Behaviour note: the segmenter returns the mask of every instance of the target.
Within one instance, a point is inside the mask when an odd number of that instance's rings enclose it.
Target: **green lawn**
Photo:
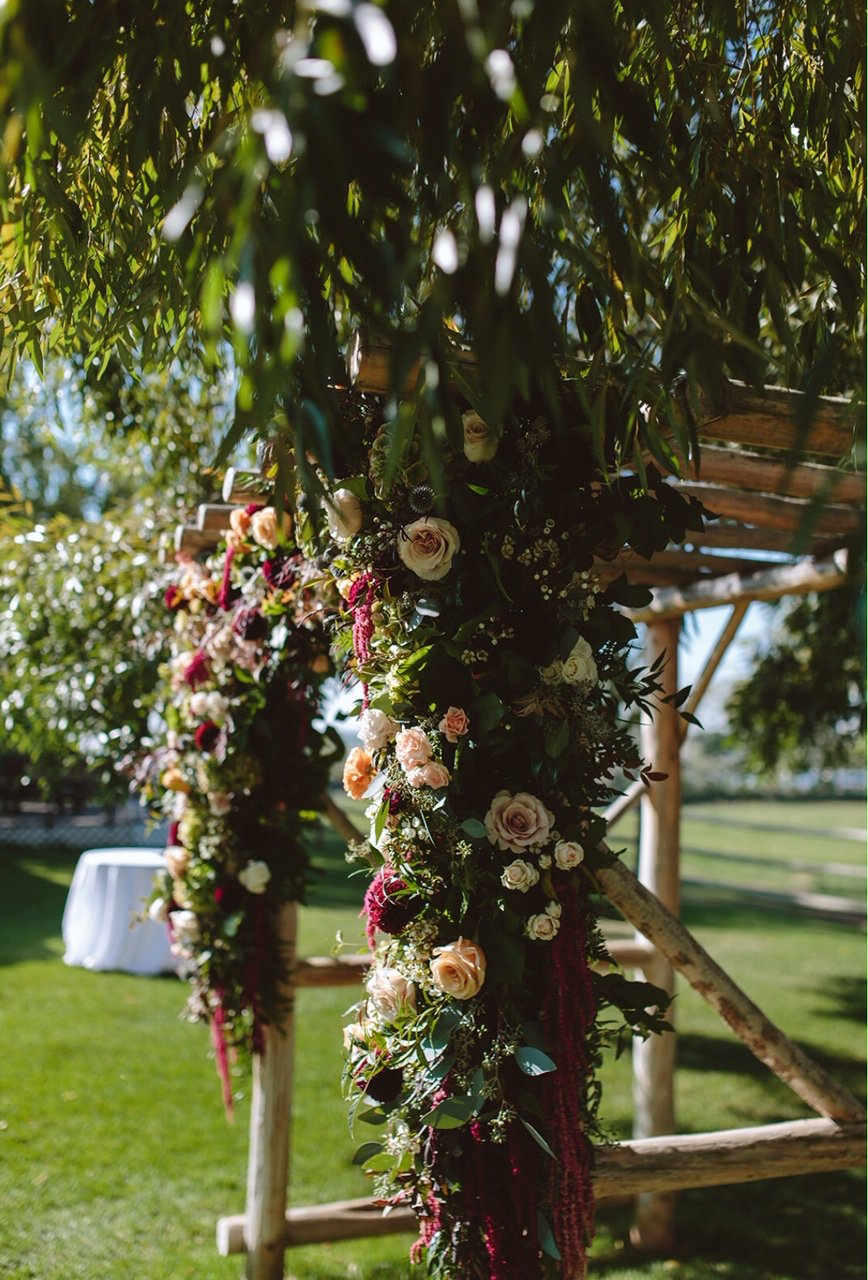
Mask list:
[[[92,973],[63,966],[59,926],[74,855],[35,856],[5,849],[0,852],[0,1034],[0,1276],[24,1280],[236,1280],[243,1272],[242,1260],[217,1258],[213,1234],[216,1217],[243,1209],[248,1085],[239,1077],[237,1122],[226,1124],[204,1030],[181,1022],[184,988],[175,980]],[[602,1215],[592,1274],[618,1280],[853,1280],[864,1275],[863,1183],[855,1171],[687,1193],[680,1198],[678,1256],[655,1263],[639,1262],[624,1244],[629,1219],[625,1213]],[[861,1092],[864,1076],[864,936],[856,927],[767,912],[748,904],[704,905],[693,891],[684,912],[691,927],[772,1018],[853,1089]],[[300,993],[292,1199],[306,1203],[365,1194],[363,1176],[350,1164],[354,1145],[347,1132],[339,1089],[341,1016],[353,993],[341,990]],[[697,997],[685,990],[677,999],[679,1040],[678,1113],[683,1131],[772,1122],[810,1114],[790,1092],[762,1068]],[[738,804],[731,802],[688,810],[686,842],[787,860],[804,855],[810,861],[859,861],[862,847],[823,833],[864,826],[864,806]],[[287,1272],[301,1280],[393,1280],[413,1274],[406,1260],[408,1237],[295,1250],[288,1255]],[[363,882],[347,880],[340,846],[329,839],[318,852],[325,871],[314,903],[302,914],[302,947],[308,954],[329,952],[339,928],[349,942],[361,938],[357,913]],[[629,1064],[623,1060],[606,1067],[604,1113],[615,1137],[630,1133]],[[722,817],[798,828],[790,835],[700,821]]]

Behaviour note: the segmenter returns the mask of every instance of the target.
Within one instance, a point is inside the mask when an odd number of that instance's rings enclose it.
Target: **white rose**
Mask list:
[[[258,895],[264,893],[267,885],[271,878],[271,871],[268,865],[262,861],[251,861],[239,872],[237,877],[242,886],[252,894]]]
[[[541,679],[544,684],[549,685],[555,685],[561,682],[563,678],[564,663],[557,657],[553,662],[545,667],[539,669]]]
[[[385,1023],[393,1022],[406,1009],[415,1010],[416,1005],[414,984],[394,968],[378,968],[373,971],[367,983],[368,993],[368,1005]]]
[[[192,910],[182,910],[169,913],[169,920],[174,937],[182,945],[197,941],[200,935],[198,919]]]
[[[435,516],[427,516],[403,527],[398,538],[398,552],[403,564],[423,580],[434,581],[442,579],[451,569],[454,556],[460,548],[460,538],[457,530],[450,522]]]
[[[214,690],[206,695],[207,703],[206,714],[209,719],[219,723],[225,715],[229,705],[229,700],[222,694]]]
[[[363,511],[361,502],[349,489],[341,488],[325,500],[326,517],[330,534],[335,540],[343,542],[348,541],[361,529],[363,521]]]
[[[380,750],[398,733],[399,725],[381,710],[368,708],[359,715],[357,730],[357,736],[367,750],[372,751]]]
[[[475,463],[489,461],[495,456],[499,443],[499,434],[491,430],[486,422],[474,411],[467,411],[462,414],[463,432],[463,450],[468,461]]]
[[[554,848],[554,861],[561,870],[570,870],[579,865],[584,860],[584,851],[581,845],[575,842],[561,840],[557,842]]]
[[[551,941],[556,935],[560,926],[560,919],[546,911],[546,912],[530,916],[525,925],[525,931],[528,937],[534,940]]]
[[[159,924],[165,924],[168,919],[168,903],[163,899],[159,898],[150,903],[148,910],[148,915],[151,920]]]
[[[189,708],[191,715],[197,718],[205,718],[208,713],[208,703],[209,695],[201,691],[197,691],[190,696],[189,703]]]
[[[521,859],[517,859],[504,868],[501,878],[501,883],[508,889],[525,893],[539,881],[539,871],[531,864]]]
[[[598,672],[591,648],[587,641],[580,636],[563,665],[562,677],[565,682],[570,684],[587,683],[596,683],[598,679]]]

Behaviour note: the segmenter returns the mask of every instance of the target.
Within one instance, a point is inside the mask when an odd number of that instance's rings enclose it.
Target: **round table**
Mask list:
[[[153,887],[154,874],[165,867],[163,854],[159,850],[138,848],[109,848],[84,851],[78,861],[65,906],[62,925],[66,964],[94,970],[119,970],[135,974],[150,975],[176,970],[178,960],[171,952],[166,926],[140,917]]]

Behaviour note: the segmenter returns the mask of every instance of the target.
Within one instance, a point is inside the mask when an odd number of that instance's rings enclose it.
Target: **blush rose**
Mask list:
[[[398,539],[398,552],[403,564],[420,578],[429,581],[439,580],[446,576],[452,567],[454,557],[460,548],[460,537],[457,530],[450,522],[435,516],[427,516],[403,527]]]
[[[397,733],[395,740],[395,748],[397,759],[405,772],[424,766],[432,757],[432,748],[429,740],[423,730],[417,727],[411,727]]]
[[[433,981],[445,994],[459,1000],[470,999],[478,993],[485,981],[486,959],[480,945],[460,937],[456,942],[435,948],[430,965]]]
[[[459,738],[466,735],[469,729],[469,719],[464,709],[450,706],[438,724],[438,728],[446,737],[450,743],[455,744]]]
[[[544,846],[549,841],[555,816],[535,797],[523,791],[513,795],[503,789],[493,799],[484,821],[490,842],[497,845],[501,850],[509,850],[518,854]]]

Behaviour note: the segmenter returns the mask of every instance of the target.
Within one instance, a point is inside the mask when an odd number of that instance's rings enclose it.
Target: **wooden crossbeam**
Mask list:
[[[633,926],[655,946],[703,997],[713,1006],[758,1059],[763,1062],[812,1109],[840,1123],[863,1123],[866,1117],[863,1105],[775,1026],[711,957],[674,915],[618,860],[596,874],[601,890]]]
[[[674,1135],[622,1142],[594,1148],[594,1186],[597,1202],[659,1189],[669,1191],[751,1182],[858,1167],[864,1164],[866,1147],[864,1126],[839,1126],[828,1120],[814,1119],[688,1135]],[[391,1234],[414,1233],[419,1229],[414,1213],[398,1205],[384,1215],[383,1206],[367,1197],[286,1210],[284,1243],[288,1247]],[[235,1215],[220,1218],[217,1228],[217,1249],[222,1257],[245,1251],[246,1216]]]
[[[220,540],[219,532],[212,530],[205,532],[195,526],[187,525],[180,525],[175,528],[174,539],[174,548],[177,553],[182,553],[193,556],[212,551],[216,548]]]
[[[687,534],[683,543],[696,549],[703,548],[729,550],[754,550],[762,552],[775,552],[795,555],[794,546],[799,535],[798,531],[773,529],[722,520],[707,525],[703,531]],[[837,536],[813,537],[799,541],[799,554],[823,555],[828,554],[845,541],[844,535]]]
[[[739,449],[730,449],[704,444],[695,463],[684,468],[683,478],[724,485],[731,488],[805,499],[816,499],[844,504],[865,504],[867,478],[862,474],[833,467],[802,462],[792,465],[778,459]]]
[[[742,574],[776,568],[781,564],[781,560],[765,560],[713,554],[698,550],[686,550],[675,548],[654,553],[648,560],[632,550],[623,551],[610,561],[595,559],[595,568],[602,570],[614,570],[626,572],[631,580],[636,580],[635,574],[653,571],[660,577],[684,574],[689,581],[701,575]]]
[[[745,601],[772,601],[787,595],[797,595],[834,589],[846,581],[846,573],[837,555],[832,559],[821,561],[807,561],[747,575],[728,575],[682,587],[675,586],[655,591],[651,603],[644,608],[625,611],[634,623],[647,623],[659,619],[678,616],[692,611]]]
[[[674,481],[673,486],[678,491],[698,498],[710,513],[750,523],[755,526],[786,531],[796,531],[808,526],[814,534],[822,536],[846,536],[857,531],[864,524],[864,515],[858,509],[837,505],[818,505],[810,500],[734,490],[721,485],[691,481]]]
[[[255,472],[245,471],[230,467],[225,474],[222,487],[222,494],[223,502],[232,505],[247,505],[253,503],[265,505],[270,501],[266,485],[261,475]]]
[[[228,504],[201,504],[197,510],[197,527],[200,532],[214,532],[220,534],[229,528],[229,517],[237,504],[226,503]]]

